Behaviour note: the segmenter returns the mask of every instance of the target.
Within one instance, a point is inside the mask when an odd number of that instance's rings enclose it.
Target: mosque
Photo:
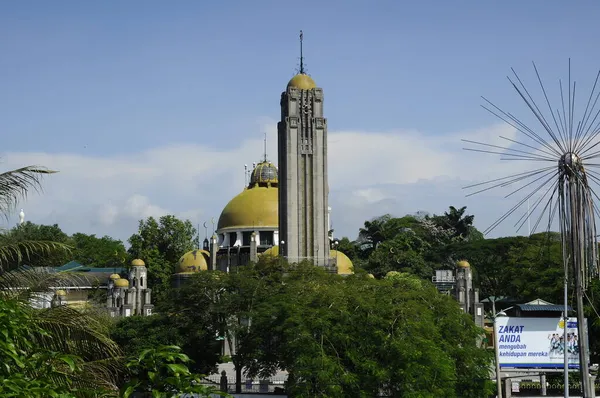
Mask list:
[[[208,239],[204,240],[203,247],[186,253],[179,261],[174,279],[176,286],[192,273],[210,270],[219,270],[227,272],[233,267],[242,266],[258,260],[259,256],[280,256],[293,263],[307,260],[332,272],[342,275],[353,274],[352,261],[344,254],[335,250],[335,242],[329,234],[331,229],[327,161],[327,121],[323,113],[324,92],[304,70],[301,50],[299,73],[289,81],[280,98],[281,119],[278,125],[278,168],[265,156],[251,171],[249,182],[238,195],[231,199],[221,212],[215,233]]]
[[[202,247],[184,254],[179,260],[173,279],[173,286],[179,286],[194,273],[215,270],[228,272],[233,268],[257,261],[260,256],[280,256],[292,263],[307,261],[324,268],[329,272],[341,275],[349,275],[354,273],[352,261],[343,253],[335,250],[337,242],[330,237],[331,225],[330,219],[327,144],[327,121],[323,113],[324,92],[305,71],[301,52],[300,70],[288,83],[280,98],[281,119],[278,125],[278,168],[267,159],[266,150],[263,159],[250,170],[249,180],[238,195],[229,201],[222,211],[215,231],[211,237],[204,240]],[[127,273],[124,269],[114,270],[110,275],[103,269],[88,269],[89,277],[106,289],[106,306],[113,317],[137,315],[152,315],[151,292],[147,285],[147,270],[143,261],[136,258],[132,263],[127,277],[119,276]],[[76,287],[56,290],[53,294],[52,305],[73,305],[87,302],[92,283],[86,283],[86,288]],[[75,264],[78,271],[82,269],[80,264]]]

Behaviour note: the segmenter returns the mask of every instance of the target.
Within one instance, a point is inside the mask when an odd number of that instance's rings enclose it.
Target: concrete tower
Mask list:
[[[312,261],[316,265],[330,267],[335,271],[335,264],[330,261],[330,243],[328,237],[328,192],[327,155],[327,122],[323,115],[323,90],[317,87],[313,79],[304,72],[302,50],[302,31],[300,37],[300,46],[301,52],[299,73],[291,79],[281,97],[281,120],[278,124],[279,207],[279,226],[280,254],[292,262],[298,262],[306,259]]]

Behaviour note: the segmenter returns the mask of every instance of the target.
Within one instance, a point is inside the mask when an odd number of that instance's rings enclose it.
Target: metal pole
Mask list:
[[[564,353],[564,397],[567,398],[569,397],[569,377],[568,354],[568,342],[567,338],[568,334],[567,332],[568,316],[568,272],[567,274],[568,267],[566,262],[565,265],[564,288],[564,323],[563,335]]]
[[[528,198],[527,201],[527,208],[528,226],[528,236],[531,236],[531,232],[530,217],[530,203]]]
[[[589,398],[591,394],[589,371],[589,365],[587,361],[588,355],[588,343],[586,339],[585,315],[583,305],[583,284],[582,275],[585,269],[584,264],[585,259],[584,254],[584,222],[582,219],[584,215],[583,207],[582,203],[584,196],[581,191],[581,186],[576,182],[569,187],[569,202],[571,214],[571,242],[574,278],[576,290],[577,319],[578,327],[579,367],[582,385],[582,397]]]
[[[497,394],[497,398],[502,398],[502,387],[500,371],[499,354],[498,337],[496,320],[497,322],[497,316],[494,316],[493,325],[494,339],[495,361],[496,371]]]

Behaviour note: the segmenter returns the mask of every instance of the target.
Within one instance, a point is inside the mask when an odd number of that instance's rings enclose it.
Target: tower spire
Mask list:
[[[267,134],[265,130],[264,135],[264,162],[268,161],[267,160]]]
[[[300,30],[300,36],[299,34],[300,42],[300,74],[305,74],[304,66],[303,61],[303,32],[304,31]]]

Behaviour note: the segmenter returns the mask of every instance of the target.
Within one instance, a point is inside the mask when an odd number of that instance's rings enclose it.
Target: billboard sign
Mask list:
[[[579,338],[576,318],[568,318],[566,329],[566,345],[565,338],[564,322],[561,317],[549,318],[498,317],[495,322],[497,330],[494,342],[498,345],[500,368],[541,368],[555,369],[564,367],[564,353],[566,349],[568,353],[569,368],[574,369],[579,368]]]

